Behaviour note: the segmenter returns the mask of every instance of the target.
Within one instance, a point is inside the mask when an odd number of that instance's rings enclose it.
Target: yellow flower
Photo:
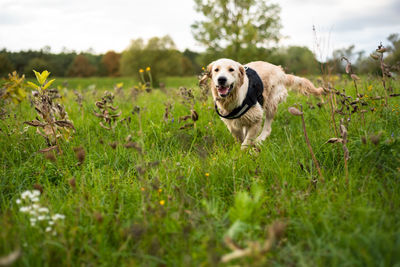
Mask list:
[[[149,68],[148,66],[146,69],[147,72],[151,70],[150,66]]]
[[[216,157],[213,157],[213,160],[216,160]]]
[[[205,69],[205,67],[202,67],[203,72]]]
[[[158,188],[158,192],[161,193],[162,191],[161,187],[159,190]]]
[[[205,173],[205,176],[208,177],[209,177],[210,174],[209,173]]]
[[[139,72],[142,73],[145,71],[142,69],[140,69]]]
[[[159,204],[163,206],[165,204],[165,200],[161,200],[160,199]]]
[[[145,191],[145,188],[143,187],[141,187],[141,191]]]
[[[371,91],[372,89],[372,85],[369,85],[368,87],[368,91]]]

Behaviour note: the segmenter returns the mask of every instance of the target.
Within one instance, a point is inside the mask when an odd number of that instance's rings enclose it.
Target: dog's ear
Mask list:
[[[206,85],[207,81],[212,77],[212,71],[213,63],[215,62],[211,62],[204,71],[203,74],[203,76],[201,76],[199,81],[199,85],[202,86]]]
[[[241,65],[239,65],[239,87],[243,84],[244,80],[245,70],[243,66]]]

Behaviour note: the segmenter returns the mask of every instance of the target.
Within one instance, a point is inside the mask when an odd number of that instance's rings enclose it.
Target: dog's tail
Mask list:
[[[285,85],[305,95],[307,95],[312,94],[316,96],[319,96],[324,93],[324,89],[320,87],[318,88],[315,87],[312,82],[305,78],[302,78],[294,75],[288,74],[286,74]]]

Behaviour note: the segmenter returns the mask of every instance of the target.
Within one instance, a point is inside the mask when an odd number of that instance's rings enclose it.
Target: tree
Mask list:
[[[33,69],[34,70],[40,72],[44,71],[45,70],[50,69],[49,66],[48,62],[42,58],[32,58],[25,67],[24,70],[25,75],[28,77],[34,77]]]
[[[88,77],[93,76],[96,72],[96,68],[90,63],[88,58],[84,55],[80,54],[76,56],[74,60],[69,67],[68,72],[67,71],[68,76],[81,77]]]
[[[109,51],[104,55],[103,56],[101,61],[106,70],[106,75],[111,76],[119,76],[119,70],[120,60],[121,54],[119,54],[113,51]]]
[[[153,37],[146,43],[141,39],[132,40],[131,44],[122,54],[120,62],[120,70],[122,75],[127,76],[133,75],[139,78],[139,70],[151,67],[151,72],[155,86],[160,77],[173,76],[187,74],[193,69],[187,65],[191,64],[190,60],[183,60],[182,57],[183,57],[182,53],[177,50],[173,41],[168,35],[163,37]],[[186,72],[183,71],[185,67]]]
[[[207,47],[216,50],[225,50],[226,55],[236,60],[239,60],[239,54],[242,49],[254,49],[262,47],[266,48],[273,42],[278,42],[280,38],[280,32],[281,27],[279,14],[281,8],[276,4],[268,4],[263,0],[195,0],[195,9],[206,17],[203,21],[196,21],[192,26],[192,32],[195,39],[200,43]]]
[[[284,57],[284,61],[283,65],[284,65],[288,72],[292,72],[298,75],[304,75],[317,72],[319,69],[319,65],[312,52],[306,47],[292,46],[286,49],[286,53]]]
[[[389,63],[389,64],[397,67],[397,72],[399,72],[400,70],[400,38],[399,34],[395,33],[397,34],[392,34],[387,38],[391,43],[388,48],[390,53],[387,58],[387,60]]]
[[[0,53],[0,77],[2,77],[6,76],[13,71],[14,67],[10,60],[8,58],[6,54],[7,53]]]

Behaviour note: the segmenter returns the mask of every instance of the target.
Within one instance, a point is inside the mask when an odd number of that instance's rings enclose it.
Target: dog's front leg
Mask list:
[[[243,129],[241,128],[237,128],[235,127],[231,124],[227,123],[227,126],[232,135],[238,142],[242,143],[244,140],[244,136]]]
[[[246,132],[246,135],[242,144],[241,147],[242,150],[245,149],[250,146],[253,145],[256,140],[258,133],[260,132],[261,126],[262,121],[261,121],[257,123],[248,128]]]

